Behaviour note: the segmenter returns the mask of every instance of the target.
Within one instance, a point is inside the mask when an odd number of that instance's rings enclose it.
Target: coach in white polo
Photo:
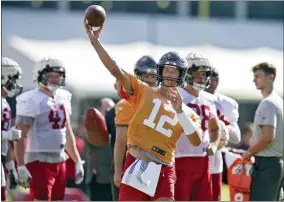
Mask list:
[[[273,90],[273,86],[276,75],[276,69],[273,65],[266,63],[261,63],[254,66],[252,70],[254,74],[254,82],[257,89],[261,91],[263,98],[256,111],[254,121],[255,126],[251,144],[249,151],[243,154],[244,159],[253,155],[255,156],[255,163],[252,175],[252,180],[250,198],[251,201],[278,201],[282,183],[284,178],[283,153],[283,124],[283,98],[278,95]]]

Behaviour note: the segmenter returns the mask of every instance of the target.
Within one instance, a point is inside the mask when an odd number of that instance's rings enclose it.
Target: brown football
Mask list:
[[[102,115],[100,111],[95,108],[94,108],[91,107],[86,110],[84,115],[83,118],[83,123],[87,133],[87,139],[89,142],[91,144],[95,146],[103,146],[108,144],[109,140],[109,136],[104,116]]]
[[[88,7],[85,12],[85,23],[90,26],[93,27],[99,27],[103,25],[105,21],[106,16],[106,12],[105,12],[104,8],[98,5],[92,5]]]

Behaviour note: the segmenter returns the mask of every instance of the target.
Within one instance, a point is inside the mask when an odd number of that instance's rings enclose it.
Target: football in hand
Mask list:
[[[95,108],[94,108],[91,107],[86,110],[84,115],[83,118],[83,123],[87,133],[87,139],[89,143],[95,146],[104,146],[108,144],[109,140],[109,136],[104,116],[102,115],[100,111]]]
[[[104,24],[106,16],[106,12],[105,12],[104,8],[98,5],[92,5],[88,7],[85,12],[85,23],[90,26],[94,28],[98,28],[102,26]]]

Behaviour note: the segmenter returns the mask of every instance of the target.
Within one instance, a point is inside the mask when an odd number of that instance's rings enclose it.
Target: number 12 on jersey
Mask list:
[[[164,126],[165,123],[169,123],[170,125],[175,126],[178,122],[176,115],[173,119],[165,115],[162,115],[159,120],[157,125],[156,123],[155,125],[154,121],[156,117],[157,116],[162,103],[163,102],[159,99],[153,99],[154,106],[150,115],[149,118],[144,120],[143,124],[151,128],[168,137],[171,137],[173,132],[171,129],[165,129]]]

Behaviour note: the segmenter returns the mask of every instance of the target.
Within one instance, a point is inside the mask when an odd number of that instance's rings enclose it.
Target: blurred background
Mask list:
[[[2,9],[2,56],[13,58],[19,63],[23,70],[23,77],[21,82],[25,92],[37,86],[32,81],[34,64],[43,57],[50,55],[58,57],[66,63],[67,69],[67,89],[73,94],[72,105],[72,121],[76,134],[79,129],[81,117],[87,107],[98,107],[101,97],[109,97],[115,101],[119,99],[114,88],[114,79],[103,66],[89,42],[83,26],[84,12],[89,5],[96,4],[105,8],[107,16],[104,28],[101,35],[101,41],[109,53],[121,67],[132,73],[134,65],[138,58],[145,54],[152,55],[157,61],[163,53],[170,51],[178,51],[183,57],[192,52],[202,52],[220,72],[220,83],[217,91],[238,100],[240,116],[239,124],[242,129],[242,142],[235,148],[247,149],[252,131],[251,127],[256,109],[261,98],[261,94],[255,89],[251,67],[260,62],[270,62],[277,67],[277,75],[275,83],[276,90],[283,98],[283,33],[284,1],[278,1],[123,1],[1,1]],[[15,114],[15,99],[8,99]],[[227,192],[226,196],[222,196],[222,200],[229,200]]]
[[[277,67],[276,90],[283,96],[283,21],[284,5],[283,1],[276,2],[270,1],[169,1],[2,1],[2,56],[10,57],[16,60],[21,66],[24,72],[22,83],[26,91],[36,86],[32,81],[32,70],[35,62],[46,55],[54,55],[64,60],[67,66],[67,89],[73,93],[73,121],[77,122],[86,107],[96,104],[96,100],[103,96],[113,97],[116,101],[118,98],[113,87],[114,79],[103,67],[96,54],[89,43],[83,27],[84,10],[91,4],[98,4],[104,7],[107,12],[107,17],[104,29],[101,35],[101,40],[113,58],[125,69],[131,72],[137,59],[144,54],[149,54],[158,59],[164,53],[171,50],[177,51],[183,56],[193,51],[202,53],[211,60],[212,64],[218,68],[220,73],[220,80],[219,91],[238,100],[240,105],[240,125],[243,126],[245,122],[253,120],[254,111],[261,96],[252,82],[251,66],[259,62],[266,61],[273,63]]]

